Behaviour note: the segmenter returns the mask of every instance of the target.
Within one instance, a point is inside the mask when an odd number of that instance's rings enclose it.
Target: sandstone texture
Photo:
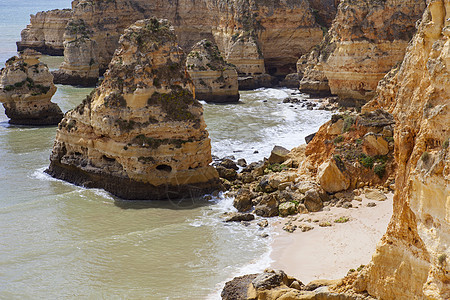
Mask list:
[[[218,175],[214,168],[208,165],[211,161],[210,142],[203,117],[202,105],[195,99],[191,91],[192,85],[185,72],[184,54],[178,46],[172,27],[167,21],[153,18],[139,21],[126,29],[119,42],[120,46],[116,51],[101,85],[77,108],[68,112],[59,125],[49,168],[47,172],[53,176],[79,185],[102,188],[124,199],[169,199],[198,196],[218,188]]]
[[[383,106],[389,109],[396,118],[396,127],[394,136],[396,147],[395,157],[398,165],[396,181],[396,193],[394,197],[394,214],[387,231],[380,243],[370,265],[364,271],[355,285],[357,289],[365,289],[372,295],[382,299],[450,299],[449,249],[450,215],[450,152],[449,143],[450,113],[449,109],[450,89],[450,1],[430,1],[417,32],[408,49],[402,65],[386,76],[380,83],[377,90],[377,97],[363,109],[367,111]]]
[[[239,101],[238,80],[236,69],[233,65],[226,63],[221,55],[219,50],[216,45],[207,40],[202,40],[194,46],[192,50],[187,57],[186,62],[186,67],[195,87],[195,95],[196,99],[212,102],[219,103],[235,102]]]
[[[315,178],[324,190],[331,193],[357,188],[363,185],[374,186],[378,185],[387,186],[391,180],[391,176],[395,170],[394,154],[393,131],[394,119],[392,115],[380,109],[369,113],[355,114],[346,113],[333,115],[331,120],[323,125],[305,148],[305,159],[299,163],[299,173],[304,176]],[[387,145],[387,152],[380,153],[374,152],[367,152],[365,146],[367,138],[376,135],[379,139],[379,143],[383,146]],[[371,140],[376,147],[376,143]]]
[[[33,50],[28,49],[18,56],[14,56],[7,61],[5,68],[2,69],[0,75],[0,101],[5,108],[5,113],[10,119],[9,123],[20,125],[57,125],[64,115],[57,104],[51,102],[52,97],[56,91],[56,87],[53,83],[53,77],[49,71],[47,66],[39,61],[39,54]]]
[[[323,65],[335,48],[335,43],[332,39],[331,28],[329,33],[327,33],[321,43],[313,48],[311,52],[302,56],[297,62],[297,73],[302,76],[302,77],[299,83],[299,88],[301,92],[320,97],[331,96],[331,91],[328,82],[328,80],[323,70]]]
[[[394,66],[402,61],[408,43],[415,31],[415,22],[420,19],[426,5],[426,1],[406,0],[402,1],[396,0],[377,1],[361,0],[345,0],[340,2],[335,20],[322,44],[300,62],[304,69],[304,78],[299,86],[302,91],[320,95],[327,95],[329,86],[329,92],[339,96],[342,106],[361,106],[373,98],[379,80]]]
[[[353,293],[355,292],[339,293],[333,292],[332,288],[341,285],[343,281],[318,280],[305,285],[300,281],[287,275],[282,270],[273,270],[267,269],[262,273],[258,274],[254,274],[237,277],[226,283],[221,295],[223,300],[240,300],[263,299],[269,300],[282,299],[288,300],[292,299],[317,300],[324,300],[328,299],[333,300],[372,300],[373,298],[367,295]]]
[[[313,46],[321,41],[323,34],[320,23],[328,24],[334,12],[335,3],[329,0],[269,1],[257,0],[211,1],[213,0],[153,1],[136,0],[128,1],[123,0],[109,1],[72,1],[71,17],[67,24],[83,21],[90,32],[86,37],[93,42],[70,44],[73,39],[70,26],[66,27],[64,48],[66,57],[85,52],[99,65],[100,74],[106,69],[118,44],[118,40],[124,29],[137,20],[151,17],[166,18],[173,24],[180,45],[188,51],[199,41],[206,38],[217,44],[225,60],[235,65],[240,76],[257,76],[265,74],[282,77],[296,71],[295,64],[301,55],[309,52]],[[80,62],[70,57],[65,59],[65,66],[61,69],[70,75],[80,67]],[[31,23],[30,28],[38,28]],[[318,10],[323,7],[330,10]],[[82,76],[89,76],[89,72]],[[89,65],[84,63],[85,68]]]
[[[99,75],[99,65],[97,59],[97,51],[98,47],[96,41],[90,38],[92,32],[87,24],[81,19],[78,20],[70,20],[67,25],[64,36],[64,60],[58,71],[53,72],[55,79],[55,83],[64,84],[68,84],[86,86],[94,86],[98,79]]]
[[[22,51],[28,48],[38,51],[43,54],[54,55],[63,55],[64,48],[63,44],[64,40],[64,34],[65,28],[71,16],[71,9],[64,9],[62,10],[56,9],[48,11],[39,12],[35,15],[30,15],[30,23],[21,33],[21,41],[17,42],[17,47],[18,51]]]

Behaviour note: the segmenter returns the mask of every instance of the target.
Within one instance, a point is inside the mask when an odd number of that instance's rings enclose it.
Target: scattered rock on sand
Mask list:
[[[262,228],[264,228],[268,226],[269,224],[267,220],[265,219],[264,219],[260,221],[256,224]]]
[[[297,228],[297,226],[292,224],[288,224],[284,226],[283,229],[284,230],[290,233],[293,233]]]
[[[350,185],[350,181],[348,177],[343,173],[336,163],[334,159],[330,159],[319,166],[318,171],[318,176],[319,182],[322,188],[327,192],[332,193],[342,191],[348,189]]]
[[[306,232],[311,230],[315,228],[314,227],[310,225],[306,224],[302,224],[298,226],[300,227],[299,228],[302,232]]]
[[[365,197],[368,199],[378,201],[384,201],[387,199],[386,195],[382,192],[378,190],[372,189],[368,189],[365,193]]]
[[[329,227],[333,225],[329,222],[327,221],[323,221],[319,223],[319,226],[322,227]]]
[[[279,215],[283,217],[296,214],[297,210],[296,205],[294,202],[284,202],[279,205]]]
[[[315,212],[320,211],[323,207],[323,203],[318,191],[316,189],[313,189],[306,191],[304,199],[304,204],[310,213],[311,212]]]

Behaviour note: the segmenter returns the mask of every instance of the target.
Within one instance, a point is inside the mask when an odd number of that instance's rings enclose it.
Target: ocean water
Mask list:
[[[101,190],[81,188],[49,177],[43,172],[48,164],[57,127],[44,127],[38,128],[9,125],[3,109],[0,109],[0,231],[0,299],[71,299],[75,298],[110,299],[218,299],[224,282],[234,276],[263,270],[270,262],[270,229],[261,229],[255,224],[248,226],[223,223],[219,215],[232,210],[232,198],[221,195],[210,200],[192,199],[181,202],[165,201],[150,201],[142,202],[122,201]],[[283,104],[281,100],[295,91],[287,89],[261,89],[241,93],[242,102],[238,104],[218,105],[204,104],[205,118],[212,142],[212,154],[222,157],[230,154],[251,162],[267,157],[275,144],[290,148],[304,143],[304,137],[313,132],[331,116],[329,112],[304,109],[296,105]],[[6,1],[0,0],[0,66],[15,53],[15,43],[20,37],[20,31],[29,21],[29,14],[48,9],[70,7],[70,1]],[[65,111],[77,106],[92,89],[58,85],[58,91],[52,99]],[[44,57],[51,69],[56,69],[62,58]],[[269,233],[269,238],[261,238],[263,232]]]
[[[36,12],[54,9],[71,8],[71,0],[41,0],[37,1],[23,0],[14,0],[8,1],[4,0],[0,0],[0,68],[4,67],[4,62],[9,58],[16,54],[16,41],[20,40],[20,32],[29,24],[30,14],[36,14]]]

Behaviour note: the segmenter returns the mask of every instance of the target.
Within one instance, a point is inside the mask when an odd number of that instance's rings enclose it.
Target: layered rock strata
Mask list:
[[[333,25],[333,31],[336,35],[336,48],[327,60],[323,67],[332,93],[337,95],[342,99],[354,100],[358,104],[363,104],[373,98],[379,80],[396,64],[402,61],[408,43],[415,31],[415,23],[421,17],[426,5],[426,1],[408,0],[400,1],[396,0],[378,1],[341,1],[336,18]]]
[[[52,97],[56,91],[56,87],[53,83],[53,77],[49,71],[47,66],[39,61],[39,53],[28,49],[18,57],[14,56],[7,61],[5,68],[2,69],[0,74],[0,101],[4,106],[6,115],[10,118],[9,123],[20,125],[56,125],[62,119],[63,115],[57,104],[51,102]]]
[[[192,50],[187,57],[186,62],[187,70],[195,86],[195,95],[196,99],[218,103],[236,102],[240,99],[238,88],[238,76],[234,66],[224,61],[217,46],[207,40],[202,40],[194,46]]]
[[[64,84],[68,84],[86,86],[94,86],[98,80],[99,74],[99,65],[97,59],[98,47],[96,41],[91,38],[92,32],[87,24],[81,19],[76,20],[70,20],[67,25],[64,36],[64,60],[59,70],[53,72],[55,79],[55,83]]]
[[[379,185],[389,186],[391,176],[395,170],[395,165],[393,157],[394,145],[393,141],[394,121],[393,116],[381,109],[373,112],[361,114],[342,114],[334,115],[331,120],[323,125],[308,144],[305,150],[305,158],[300,164],[298,172],[304,176],[315,178],[324,190],[330,194],[349,189],[354,189],[364,185],[374,186]]]
[[[336,17],[326,39],[321,47],[311,54],[309,58],[310,62],[300,86],[301,90],[317,94],[327,94],[327,84],[331,93],[339,96],[342,106],[361,106],[373,98],[379,80],[395,65],[402,61],[408,43],[415,31],[415,23],[421,16],[426,6],[426,1],[405,0],[401,1],[396,0],[378,1],[361,0],[357,1],[351,0],[340,1]]]
[[[450,252],[449,248],[450,238],[450,149],[449,144],[450,130],[450,1],[430,1],[418,31],[408,49],[402,65],[384,78],[379,84],[376,98],[363,109],[372,110],[380,106],[388,107],[397,120],[395,135],[397,168],[396,193],[394,197],[394,214],[387,231],[379,244],[370,264],[364,271],[355,287],[360,290],[365,289],[371,294],[381,299],[450,299]]]
[[[170,2],[164,1],[153,1],[135,0],[131,1],[117,0],[115,1],[73,1],[71,21],[83,20],[84,24],[93,31],[88,37],[98,45],[92,44],[92,49],[88,51],[94,53],[94,60],[99,63],[100,72],[105,70],[117,46],[118,38],[125,28],[135,21],[151,16],[169,19],[174,26],[181,46],[186,49],[190,49],[197,42],[205,38],[212,40],[217,44],[225,59],[229,62],[235,64],[240,74],[247,76],[267,73],[271,75],[280,76],[295,72],[295,63],[300,56],[306,53],[322,39],[322,30],[316,21],[314,11],[307,0],[295,1],[274,1],[250,0],[220,1],[203,0],[199,1],[187,0]],[[329,6],[329,0],[312,1],[319,7],[324,5]],[[84,52],[80,50],[69,50],[65,55]],[[78,46],[65,43],[65,47],[86,47],[83,43]],[[66,59],[66,70],[70,69],[71,59]],[[66,28],[69,43],[71,41],[70,34],[68,36]],[[78,62],[74,61],[75,67]]]
[[[302,76],[299,83],[299,88],[301,92],[320,97],[331,96],[331,91],[328,82],[328,80],[323,70],[323,64],[326,62],[330,55],[335,49],[335,42],[332,41],[333,33],[331,28],[329,33],[327,33],[321,43],[317,46],[308,54],[301,57],[297,62],[297,73]]]
[[[102,188],[124,199],[167,199],[197,196],[218,189],[218,175],[214,168],[208,165],[211,161],[211,148],[201,106],[191,93],[192,82],[186,77],[183,51],[177,46],[176,37],[168,21],[153,19],[140,20],[129,27],[119,41],[120,46],[116,51],[102,84],[77,108],[68,112],[59,125],[49,167],[47,172],[53,176],[79,185]]]
[[[21,41],[17,42],[17,47],[18,51],[22,51],[28,48],[38,51],[43,54],[54,55],[63,55],[64,49],[63,43],[64,41],[64,32],[67,24],[71,16],[71,9],[56,9],[48,11],[39,12],[35,15],[30,15],[30,23],[21,33]]]

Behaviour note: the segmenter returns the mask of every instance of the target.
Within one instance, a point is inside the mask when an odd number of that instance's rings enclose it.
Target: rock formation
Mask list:
[[[314,96],[324,97],[332,95],[331,93],[327,78],[323,70],[323,65],[327,60],[335,48],[335,42],[331,40],[333,36],[331,28],[329,33],[327,33],[322,41],[319,45],[314,47],[312,51],[308,54],[303,55],[297,62],[297,73],[302,76],[299,85],[300,91]]]
[[[305,72],[305,77],[302,81],[300,88],[306,92],[310,91],[319,94],[327,92],[326,85],[328,84],[332,93],[340,97],[342,105],[354,105],[361,106],[373,98],[378,82],[391,68],[402,60],[408,43],[415,31],[415,22],[421,17],[426,5],[425,1],[408,0],[400,1],[396,0],[378,1],[361,0],[357,1],[351,0],[340,1],[337,14],[328,36],[321,47],[311,54],[309,66]]]
[[[299,57],[307,52],[322,39],[322,30],[315,16],[322,15],[325,21],[331,17],[330,13],[322,14],[311,8],[308,0],[287,1],[239,0],[231,1],[193,0],[172,1],[118,0],[114,1],[72,1],[71,22],[82,20],[91,31],[87,38],[93,41],[92,45],[65,43],[65,47],[91,48],[88,52],[92,53],[94,61],[99,63],[100,72],[105,70],[117,46],[118,38],[125,28],[137,20],[152,16],[169,19],[173,24],[181,46],[185,49],[189,49],[196,43],[205,38],[215,42],[218,46],[225,60],[236,65],[238,72],[244,75],[258,76],[265,73],[277,76],[282,76],[295,71],[295,63]],[[334,7],[330,0],[312,0],[314,7]],[[76,68],[80,62],[67,58],[65,69],[71,70],[72,61]],[[65,55],[69,55],[82,52],[81,50],[69,49]],[[72,41],[71,34],[67,34],[68,26],[66,30],[67,42]],[[268,82],[260,78],[258,82]],[[31,23],[30,28],[35,28]]]
[[[358,290],[366,289],[370,294],[382,299],[450,299],[450,247],[450,217],[450,149],[449,145],[450,111],[450,0],[430,1],[418,31],[409,47],[402,65],[386,76],[379,84],[376,98],[363,109],[372,110],[380,106],[387,107],[395,117],[396,121],[395,139],[397,164],[396,191],[394,198],[394,213],[386,234],[379,245],[370,265],[364,271],[355,286]]]
[[[93,86],[97,82],[99,75],[99,65],[97,59],[97,55],[98,49],[96,41],[91,39],[92,32],[82,19],[70,20],[67,25],[64,36],[64,60],[59,69],[52,74],[55,76],[55,83],[88,86]]]
[[[191,90],[192,82],[186,77],[183,51],[177,46],[176,37],[167,21],[153,18],[139,21],[128,28],[119,40],[119,46],[105,74],[104,81],[81,105],[67,113],[59,125],[49,168],[47,172],[53,176],[82,186],[103,188],[113,194],[126,199],[169,199],[195,196],[212,191],[218,187],[218,175],[214,168],[208,165],[211,161],[210,142],[203,117],[203,111],[200,103],[194,99]]]
[[[360,114],[335,114],[330,121],[322,125],[312,140],[305,148],[305,158],[300,164],[298,172],[304,176],[315,178],[324,190],[330,193],[356,188],[366,184],[371,186],[378,185],[389,186],[391,176],[395,170],[395,166],[393,158],[394,143],[392,138],[394,121],[393,116],[381,109],[373,112]]]
[[[379,299],[450,299],[449,251],[450,213],[449,201],[450,197],[450,150],[449,143],[450,113],[449,109],[450,87],[450,1],[437,0],[430,2],[416,34],[407,50],[404,60],[400,67],[396,67],[381,80],[377,89],[377,97],[363,107],[363,114],[373,114],[382,107],[388,110],[395,119],[395,157],[397,165],[393,216],[386,232],[379,244],[370,264],[358,272],[351,273],[339,283],[327,289],[337,293],[333,295],[312,295],[309,299],[353,299],[348,293],[367,293]],[[280,291],[294,299],[302,299],[303,295],[286,287],[285,283],[279,282],[264,293],[276,296],[268,296],[263,299],[277,299],[277,295]],[[377,134],[364,135],[368,142],[362,141],[364,151],[385,151],[383,142],[379,143]],[[339,119],[326,125],[328,133],[340,131]],[[324,158],[328,156],[325,148],[316,148],[314,155]],[[250,279],[246,279],[248,292],[250,282],[255,286],[255,275]],[[310,144],[320,137],[322,128]],[[391,118],[384,112],[386,122]],[[377,122],[384,122],[380,114]],[[362,299],[362,295],[355,295],[356,299]],[[243,286],[234,285],[243,290]]]
[[[186,62],[187,70],[195,86],[195,95],[196,99],[218,103],[235,102],[239,101],[238,80],[238,76],[234,66],[224,61],[217,46],[206,40],[202,40],[194,46],[192,50],[187,57]]]
[[[64,34],[65,28],[71,16],[71,9],[64,9],[62,10],[56,9],[48,11],[39,12],[35,15],[31,15],[30,19],[30,23],[21,33],[21,41],[17,42],[17,47],[18,51],[22,51],[28,48],[36,50],[43,54],[54,55],[63,55],[64,48],[63,44],[64,40]]]
[[[49,71],[47,66],[39,61],[39,54],[33,50],[28,49],[18,56],[14,56],[7,61],[5,68],[1,69],[0,86],[0,100],[5,108],[5,113],[10,119],[9,123],[20,125],[56,125],[62,119],[63,115],[58,105],[50,101],[56,91],[56,87],[53,83],[53,77]]]

